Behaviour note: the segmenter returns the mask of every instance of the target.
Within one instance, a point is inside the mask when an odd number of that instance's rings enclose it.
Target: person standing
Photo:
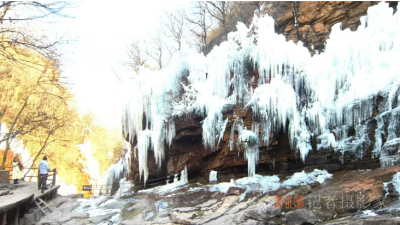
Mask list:
[[[14,184],[18,184],[18,180],[22,178],[23,176],[20,166],[21,168],[22,164],[21,165],[19,158],[17,157],[19,156],[15,157],[12,164],[13,168],[13,170],[12,179],[14,180]]]
[[[44,155],[43,160],[41,160],[38,167],[39,169],[39,189],[44,186],[45,186],[47,181],[48,173],[50,170],[50,169],[49,165],[47,161],[47,157],[45,156]],[[48,189],[46,186],[44,189]]]

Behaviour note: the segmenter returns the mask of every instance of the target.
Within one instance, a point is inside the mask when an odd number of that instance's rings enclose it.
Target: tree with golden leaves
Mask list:
[[[13,65],[7,60],[0,60],[0,71],[0,122],[6,124],[8,131],[0,142],[6,142],[5,156],[10,147],[10,143],[18,136],[22,136],[33,132],[37,133],[47,129],[50,136],[56,130],[65,125],[64,114],[57,112],[68,107],[67,101],[72,97],[67,91],[66,87],[60,84],[59,77],[56,64],[26,51],[26,57],[18,57],[25,61],[39,62],[44,65],[40,70],[32,67],[22,67]],[[4,157],[0,169],[4,169]]]
[[[61,11],[72,4],[67,2],[43,2],[4,1],[0,3],[0,115],[0,123],[6,124],[9,130],[0,142],[6,142],[6,147],[4,155],[7,155],[11,141],[19,135],[23,135],[37,130],[46,126],[50,120],[55,120],[50,113],[53,108],[58,107],[57,103],[61,102],[66,100],[65,89],[59,82],[58,67],[58,57],[57,46],[61,41],[51,41],[46,37],[39,34],[29,26],[27,22],[53,15],[62,16]],[[0,169],[4,169],[5,157],[3,158]]]

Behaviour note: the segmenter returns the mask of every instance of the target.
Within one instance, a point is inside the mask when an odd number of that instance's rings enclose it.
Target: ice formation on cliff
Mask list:
[[[215,47],[207,56],[184,49],[174,55],[169,66],[160,71],[141,70],[141,74],[129,84],[130,96],[123,119],[124,134],[133,143],[137,140],[140,175],[147,181],[147,151],[153,149],[158,165],[162,163],[164,156],[164,143],[171,144],[175,133],[173,122],[176,117],[190,115],[194,113],[201,115],[205,118],[202,123],[204,146],[216,151],[227,126],[228,118],[224,119],[223,112],[226,107],[240,103],[252,108],[254,121],[259,121],[259,131],[254,132],[258,142],[268,144],[272,133],[278,132],[282,129],[289,134],[291,146],[304,162],[311,147],[311,136],[317,136],[320,143],[317,148],[331,148],[342,153],[352,152],[361,160],[365,155],[365,148],[372,145],[367,134],[368,122],[375,118],[378,123],[375,134],[374,157],[381,157],[382,166],[399,164],[400,137],[396,135],[400,129],[393,119],[398,119],[400,76],[399,62],[400,58],[400,15],[389,8],[387,3],[381,3],[368,9],[368,15],[361,18],[361,24],[355,32],[340,29],[340,24],[334,24],[324,52],[312,57],[302,43],[286,42],[285,37],[274,32],[274,20],[268,16],[260,17],[255,16],[249,28],[241,23],[237,23],[237,31],[228,34],[228,40]],[[245,152],[249,165],[249,176],[254,176],[258,157],[258,146],[253,146]],[[251,87],[254,78],[249,78],[247,72],[249,65],[259,70],[258,88],[253,91]],[[381,114],[374,115],[374,103],[377,94],[387,97],[388,101],[380,110]],[[235,148],[234,140],[235,128],[243,125],[239,120],[232,120],[230,149]],[[356,135],[349,137],[349,130],[355,130]],[[243,129],[241,133],[251,132],[249,128]],[[181,83],[182,77],[187,80],[189,84]],[[386,124],[389,128],[386,132],[383,128]]]
[[[217,182],[217,171],[215,171],[211,170],[209,176],[209,180],[210,184],[212,182]]]
[[[124,191],[127,192],[130,190],[129,188],[134,185],[125,179],[130,172],[130,167],[131,157],[132,153],[130,144],[127,142],[125,142],[125,146],[123,147],[126,152],[124,156],[120,158],[118,162],[112,165],[111,164],[107,170],[108,171],[103,172],[103,182],[102,184],[107,186],[101,186],[98,194],[100,194],[104,192],[110,192],[115,184],[119,182],[119,189],[117,195],[120,196]]]
[[[252,131],[248,130],[247,130],[243,127],[239,125],[238,128],[239,135],[237,143],[238,145],[238,149],[243,148],[245,160],[246,158],[248,162],[248,176],[252,178],[255,174],[255,168],[257,164],[259,158],[258,139],[258,135]]]
[[[392,182],[394,186],[394,190],[399,194],[400,194],[400,174],[399,172],[397,173],[393,176]]]

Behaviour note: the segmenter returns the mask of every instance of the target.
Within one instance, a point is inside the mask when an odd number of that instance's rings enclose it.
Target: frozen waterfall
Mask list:
[[[335,151],[355,153],[360,160],[366,155],[363,149],[371,145],[366,132],[368,119],[375,117],[378,122],[374,155],[382,159],[383,166],[400,163],[398,155],[400,139],[396,134],[398,124],[391,124],[389,117],[398,117],[399,98],[395,95],[400,86],[400,72],[399,68],[400,54],[400,13],[393,14],[387,3],[381,3],[368,9],[368,15],[362,18],[358,31],[340,30],[340,24],[334,25],[324,52],[312,57],[302,43],[287,42],[284,36],[276,34],[274,30],[274,21],[270,16],[256,17],[248,29],[243,23],[238,23],[236,32],[229,33],[226,41],[215,47],[207,56],[184,49],[174,55],[169,66],[161,71],[153,71],[144,68],[138,77],[126,84],[130,96],[123,119],[124,134],[134,143],[135,136],[137,141],[140,174],[146,182],[148,176],[147,159],[147,150],[153,150],[159,166],[163,161],[165,143],[171,144],[175,135],[174,117],[195,114],[203,115],[203,143],[206,148],[216,150],[225,131],[229,119],[224,120],[222,112],[227,106],[243,102],[252,109],[255,121],[261,121],[256,132],[243,128],[240,135],[241,142],[250,137],[257,139],[257,144],[245,147],[245,156],[248,160],[249,176],[253,176],[258,159],[258,143],[269,143],[271,135],[287,127],[292,150],[297,151],[304,162],[311,147],[311,136],[317,136],[320,143],[319,148],[332,147]],[[388,96],[389,101],[380,115],[373,115],[374,96]],[[259,71],[258,87],[253,91],[245,72],[250,64]],[[350,139],[347,132],[350,128],[355,129],[356,135]],[[390,127],[387,134],[381,129],[384,124]],[[235,148],[231,134],[230,149]],[[188,85],[179,82],[186,77]],[[183,89],[185,93],[176,100]],[[234,124],[232,129],[237,125],[235,121],[229,121]]]

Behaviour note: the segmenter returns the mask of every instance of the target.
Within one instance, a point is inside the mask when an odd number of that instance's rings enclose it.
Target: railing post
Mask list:
[[[53,174],[52,187],[55,186],[56,180],[56,172],[57,174],[55,167],[53,170]]]
[[[40,182],[40,176],[39,171],[38,169],[37,175],[38,189],[40,189],[40,184],[39,186]]]
[[[32,177],[29,177],[29,182],[33,181],[32,180]],[[35,169],[32,170],[35,171]],[[33,172],[32,174],[34,174]],[[27,173],[26,175],[28,175]],[[32,169],[32,168],[31,167],[31,169]]]

